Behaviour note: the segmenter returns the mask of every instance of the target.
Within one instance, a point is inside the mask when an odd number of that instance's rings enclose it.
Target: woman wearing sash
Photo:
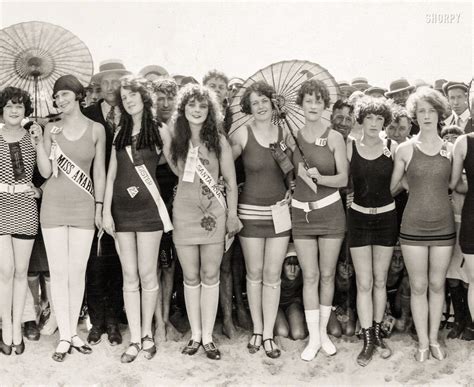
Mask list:
[[[293,165],[295,166],[296,184],[292,200],[292,233],[303,276],[303,294],[305,313],[309,334],[309,341],[301,356],[302,360],[310,361],[314,358],[321,347],[329,355],[336,354],[336,348],[327,335],[327,326],[331,311],[334,293],[336,265],[345,233],[345,214],[338,189],[347,185],[348,177],[348,170],[345,141],[341,134],[333,130],[321,119],[324,109],[329,107],[329,93],[323,82],[316,80],[307,80],[299,88],[296,103],[302,107],[305,119],[305,126],[297,132],[297,145],[291,136],[288,141],[293,152]]]
[[[121,78],[119,105],[122,113],[119,131],[115,139],[108,171],[103,214],[104,229],[117,240],[124,281],[123,290],[124,303],[131,334],[130,345],[121,357],[121,363],[129,363],[135,360],[139,352],[143,350],[146,359],[151,359],[157,354],[152,332],[152,321],[157,300],[158,286],[157,271],[158,253],[163,230],[170,231],[172,227],[166,208],[159,192],[155,174],[156,168],[161,156],[162,143],[160,132],[162,125],[153,119],[151,96],[147,88],[147,80],[132,76]]]
[[[202,344],[208,358],[218,360],[221,356],[220,352],[213,342],[212,335],[218,306],[220,265],[224,250],[224,240],[226,229],[229,237],[238,232],[239,226],[236,209],[237,205],[237,190],[235,172],[231,149],[220,127],[222,120],[219,106],[213,91],[195,84],[189,84],[182,88],[178,95],[177,110],[174,114],[170,132],[163,137],[165,153],[169,164],[178,176],[179,180],[173,210],[173,239],[183,271],[186,308],[192,334],[191,338],[181,353],[194,356]],[[228,186],[227,195],[227,206],[223,196],[216,183],[221,175]]]
[[[21,125],[22,120],[33,112],[32,103],[29,95],[26,91],[13,87],[7,87],[0,94],[0,116],[3,116],[4,124],[0,124],[0,256],[2,257],[0,267],[0,313],[2,321],[2,339],[0,343],[0,351],[7,355],[12,354],[12,348],[17,355],[23,354],[25,348],[22,332],[21,321],[28,289],[27,274],[29,262],[34,242],[38,229],[38,213],[35,199],[41,196],[41,190],[34,187],[32,181],[35,162],[43,169],[49,162],[43,147],[37,144],[42,141],[42,130],[36,122],[30,129],[31,136]]]
[[[362,136],[360,140],[351,140],[347,147],[347,152],[354,189],[354,200],[348,211],[348,241],[355,270],[357,283],[357,309],[365,345],[357,358],[358,365],[365,366],[369,363],[376,348],[380,348],[382,358],[388,358],[393,353],[383,340],[381,326],[386,306],[387,296],[386,286],[388,273],[394,248],[398,238],[398,230],[396,208],[390,190],[390,183],[393,167],[393,154],[397,144],[390,140],[382,140],[378,134],[389,125],[392,119],[390,106],[382,99],[365,97],[356,104],[355,114],[357,122],[362,126]]]
[[[468,294],[468,305],[471,316],[471,322],[464,330],[462,339],[469,340],[474,339],[474,239],[473,235],[474,225],[474,133],[470,133],[458,138],[454,146],[453,165],[450,188],[459,190],[460,193],[466,193],[461,215],[461,225],[459,237],[459,244],[465,260],[465,270],[468,276],[469,283]],[[464,167],[467,179],[467,192],[465,185],[460,182]]]
[[[438,134],[437,124],[448,116],[448,100],[437,91],[427,88],[420,88],[407,100],[407,109],[411,118],[417,121],[420,128],[419,135],[399,145],[396,153],[391,185],[392,194],[396,191],[401,179],[406,175],[410,195],[403,215],[400,233],[400,241],[404,259],[409,276],[411,291],[411,308],[418,339],[418,349],[415,355],[417,361],[424,362],[430,355],[439,360],[444,360],[446,353],[437,340],[445,295],[444,289],[447,272],[456,238],[453,211],[448,195],[451,167],[452,144],[442,141]]]
[[[52,300],[59,329],[60,341],[52,358],[56,361],[63,361],[67,353],[73,349],[86,355],[92,351],[77,334],[77,325],[84,294],[86,268],[94,233],[94,226],[101,228],[102,216],[102,206],[105,184],[105,134],[103,126],[86,118],[80,110],[80,104],[85,95],[84,88],[77,78],[71,75],[66,75],[59,78],[54,84],[53,93],[55,104],[62,113],[61,120],[45,125],[44,146],[46,153],[50,154],[51,161],[44,170],[39,169],[43,177],[49,178],[45,184],[40,214],[40,220],[50,271]],[[93,176],[89,174],[93,166]]]
[[[253,84],[247,88],[241,100],[242,111],[254,118],[248,125],[242,126],[231,136],[234,160],[242,156],[246,179],[242,193],[239,198],[239,217],[244,226],[239,235],[247,270],[247,293],[253,325],[253,334],[247,346],[250,353],[256,353],[263,344],[266,355],[271,358],[277,358],[281,354],[273,339],[274,335],[274,327],[278,310],[281,288],[281,272],[290,236],[291,221],[287,201],[287,188],[285,178],[292,169],[291,163],[284,152],[285,148],[283,130],[271,123],[275,108],[272,100],[275,89],[262,81]],[[272,206],[283,209],[286,213],[287,228],[283,231],[275,230],[274,220],[272,214]],[[275,158],[276,152],[286,161],[286,174]]]

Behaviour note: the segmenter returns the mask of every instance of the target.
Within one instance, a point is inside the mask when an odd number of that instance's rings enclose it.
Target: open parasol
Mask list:
[[[52,92],[55,81],[60,77],[67,74],[71,74],[77,77],[85,87],[89,84],[93,71],[93,63],[91,55],[86,45],[71,32],[59,26],[44,22],[32,21],[12,25],[0,30],[0,88],[11,86],[21,88],[29,92],[34,100],[34,117],[43,117],[58,112],[53,106]]]
[[[297,92],[302,83],[307,80],[313,78],[322,81],[326,86],[330,94],[331,105],[334,104],[341,95],[338,84],[334,78],[326,69],[319,65],[308,61],[296,60],[288,60],[275,63],[260,70],[245,81],[242,87],[234,97],[231,102],[230,108],[232,115],[232,125],[228,133],[231,134],[240,127],[252,119],[252,117],[241,112],[240,101],[247,87],[258,81],[263,81],[272,86],[276,91],[275,99],[279,108],[280,112],[274,115],[274,124],[287,124],[292,132],[301,128],[304,124],[304,118],[302,108],[296,104]],[[322,119],[326,121],[330,122],[331,110],[331,106],[323,112]]]

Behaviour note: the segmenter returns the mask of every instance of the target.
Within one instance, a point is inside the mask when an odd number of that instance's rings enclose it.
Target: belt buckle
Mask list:
[[[377,208],[369,208],[369,214],[374,215],[378,214],[377,213]]]
[[[319,206],[318,206],[317,202],[310,202],[309,201],[308,206],[311,211],[314,210],[318,209]]]

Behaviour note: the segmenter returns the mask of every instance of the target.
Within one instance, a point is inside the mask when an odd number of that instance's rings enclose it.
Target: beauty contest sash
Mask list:
[[[90,195],[93,200],[94,198],[94,191],[92,179],[72,160],[63,152],[56,140],[56,135],[63,129],[61,128],[53,127],[51,131],[52,137],[51,151],[49,158],[52,162],[52,172],[54,177],[57,177],[60,169],[68,179],[69,179],[81,189]]]
[[[157,207],[159,214],[164,226],[164,232],[168,232],[174,229],[171,221],[165,204],[153,179],[145,165],[146,164],[136,165],[134,164],[131,147],[129,144],[125,148],[130,160],[134,167],[137,173],[149,191]]]

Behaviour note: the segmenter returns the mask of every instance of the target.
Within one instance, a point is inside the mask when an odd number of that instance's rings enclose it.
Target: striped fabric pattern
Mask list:
[[[270,206],[261,206],[245,204],[238,204],[238,217],[242,220],[272,220],[272,214]]]

